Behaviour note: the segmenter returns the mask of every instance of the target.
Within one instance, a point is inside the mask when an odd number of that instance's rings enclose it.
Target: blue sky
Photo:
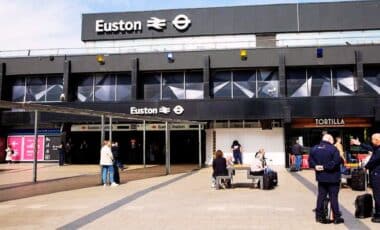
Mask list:
[[[82,13],[112,12],[129,11],[141,11],[165,9],[210,7],[269,4],[317,2],[330,2],[335,0],[234,0],[0,0],[0,28],[1,32],[0,41],[0,51],[7,50],[41,49],[54,48],[73,48],[84,47],[80,39],[81,29],[81,17]]]

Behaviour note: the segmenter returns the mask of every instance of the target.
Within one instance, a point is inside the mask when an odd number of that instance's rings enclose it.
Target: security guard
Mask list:
[[[324,134],[320,143],[312,148],[309,158],[309,163],[310,167],[314,168],[316,173],[316,179],[318,182],[318,192],[316,212],[316,221],[320,223],[326,224],[331,223],[324,215],[323,204],[326,199],[328,193],[331,203],[331,205],[334,216],[334,223],[337,224],[344,223],[344,219],[341,217],[341,213],[339,209],[338,196],[340,185],[341,176],[340,171],[340,166],[342,162],[337,148],[333,145],[334,141],[333,137],[329,134]]]
[[[372,152],[372,156],[371,157],[365,166],[370,172],[371,181],[372,185],[373,195],[375,202],[375,212],[372,219],[371,220],[376,223],[380,223],[380,133],[376,133],[372,135],[372,140],[373,148],[370,146],[365,144],[361,144],[358,140],[353,139],[352,141],[351,139],[351,144],[359,145],[364,148]]]

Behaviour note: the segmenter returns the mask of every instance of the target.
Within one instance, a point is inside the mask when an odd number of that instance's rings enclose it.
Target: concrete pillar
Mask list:
[[[204,92],[204,99],[209,99],[210,97],[210,58],[209,56],[205,56],[204,58],[203,71],[203,82],[204,88],[203,86]]]
[[[4,99],[3,98],[3,84],[5,76],[5,74],[6,64],[4,63],[0,63],[0,100]]]
[[[360,51],[356,49],[355,54],[355,63],[356,67],[357,85],[357,94],[358,96],[362,96],[367,94],[364,90],[364,80],[363,82],[364,74],[362,58],[362,55]]]
[[[138,78],[139,66],[139,59],[137,58],[131,60],[131,65],[132,69],[131,74],[131,98],[132,100],[136,100],[138,97],[138,86],[139,82]]]
[[[279,64],[278,68],[279,74],[279,97],[286,97],[286,80],[285,63],[285,55],[281,54],[280,53],[279,60]]]
[[[67,60],[65,60],[64,63],[63,80],[63,92],[64,96],[63,100],[61,97],[61,101],[69,101],[73,98],[69,98],[69,81],[71,69],[71,61]]]

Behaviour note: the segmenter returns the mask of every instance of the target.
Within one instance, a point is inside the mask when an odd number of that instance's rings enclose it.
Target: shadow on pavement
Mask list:
[[[0,187],[0,202],[30,197],[40,195],[85,188],[99,186],[101,183],[100,173],[96,174],[91,174],[62,178],[46,180],[35,183],[30,182],[22,183],[10,184]],[[165,166],[157,165],[159,166],[127,170],[120,172],[120,181],[122,185],[130,181],[144,179],[166,175]],[[197,165],[173,165],[171,168],[171,174],[187,173],[197,169]]]

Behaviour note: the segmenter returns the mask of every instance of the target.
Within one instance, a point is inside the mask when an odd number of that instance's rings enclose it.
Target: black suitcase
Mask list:
[[[355,217],[358,218],[367,218],[372,216],[373,208],[373,204],[372,195],[367,193],[366,194],[360,195],[356,197],[355,204]]]
[[[263,178],[263,189],[265,190],[269,190],[274,188],[273,181],[271,175],[268,173],[264,173]]]
[[[351,174],[351,178],[350,182],[352,190],[360,191],[364,191],[365,189],[365,170],[360,168],[356,168],[358,169],[354,169]]]
[[[273,186],[277,186],[278,184],[278,177],[277,172],[273,171],[270,171],[269,174],[271,178]]]

